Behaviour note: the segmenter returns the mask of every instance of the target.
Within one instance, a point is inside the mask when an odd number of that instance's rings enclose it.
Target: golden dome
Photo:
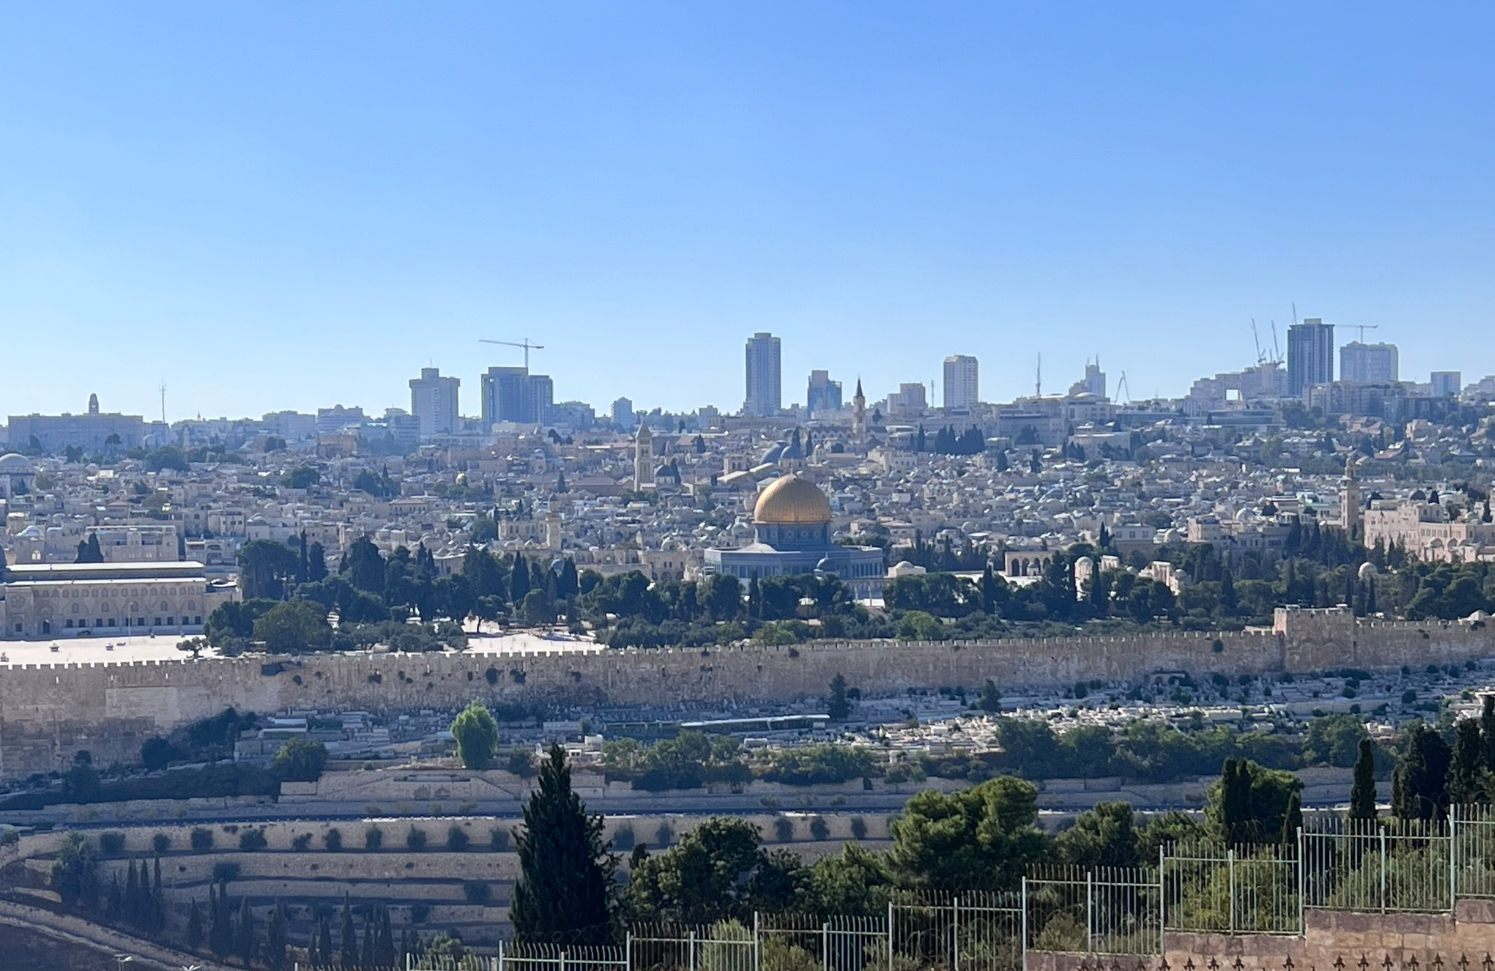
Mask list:
[[[833,517],[828,498],[819,488],[807,480],[792,474],[777,479],[761,492],[755,507],[754,523],[774,525],[817,525],[830,523]]]

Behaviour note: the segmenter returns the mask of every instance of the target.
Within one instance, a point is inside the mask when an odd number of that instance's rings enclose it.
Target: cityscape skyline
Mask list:
[[[555,396],[604,403],[624,394],[675,410],[737,406],[740,340],[761,329],[780,335],[793,388],[814,368],[883,389],[937,378],[944,355],[967,352],[983,361],[985,397],[1008,398],[1029,387],[1038,355],[1067,376],[1096,354],[1139,395],[1181,395],[1194,377],[1252,363],[1251,319],[1285,337],[1292,307],[1401,345],[1402,373],[1495,371],[1482,342],[1495,301],[1487,173],[1493,145],[1479,98],[1495,71],[1478,49],[1495,14],[1471,4],[1449,12],[1454,31],[1385,6],[1348,21],[1331,11],[1267,6],[1245,11],[1096,10],[1083,20],[1057,12],[953,7],[936,15],[877,6],[689,11],[664,5],[577,14],[455,4],[439,12],[196,8],[66,17],[45,8],[21,9],[0,44],[0,108],[8,149],[0,159],[0,316],[11,361],[60,362],[73,347],[110,347],[109,368],[78,363],[76,384],[35,366],[12,368],[0,390],[0,412],[63,411],[92,389],[117,408],[156,415],[164,379],[169,417],[246,414],[339,401],[393,406],[418,366],[436,366],[473,389],[484,368],[523,363],[476,341],[530,335],[541,344],[532,367],[556,377]],[[220,362],[269,378],[224,381]],[[361,43],[337,43],[354,24]]]

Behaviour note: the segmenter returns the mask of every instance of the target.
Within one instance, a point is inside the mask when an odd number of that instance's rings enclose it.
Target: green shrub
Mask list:
[[[406,837],[406,845],[409,850],[413,852],[419,852],[424,851],[427,841],[426,833],[412,825],[409,830]]]
[[[371,827],[366,830],[365,837],[365,848],[369,851],[378,851],[382,846],[383,833],[378,827]]]
[[[189,839],[191,847],[194,851],[204,852],[213,848],[214,842],[214,835],[211,829],[201,827],[197,827],[191,830]]]
[[[117,855],[123,852],[125,843],[125,833],[117,831],[106,831],[99,836],[99,844],[100,852],[105,855]]]
[[[794,829],[793,822],[788,818],[780,815],[775,821],[774,826],[776,837],[779,842],[788,842],[792,840],[794,835]]]
[[[460,826],[454,824],[448,829],[446,843],[447,849],[452,852],[464,852],[468,847],[470,840],[464,829]]]
[[[247,829],[240,835],[239,842],[240,851],[257,851],[265,848],[269,844],[262,829]]]
[[[293,838],[292,843],[293,850],[297,852],[306,852],[309,848],[312,837],[310,833],[300,834]]]
[[[823,817],[816,816],[811,819],[809,827],[811,834],[815,840],[823,841],[829,838],[829,827]]]
[[[152,846],[153,850],[156,855],[162,855],[169,851],[172,841],[170,836],[162,832],[158,832],[152,836]]]
[[[464,896],[469,904],[476,905],[486,905],[492,897],[492,886],[484,881],[468,880],[463,882],[463,888]]]
[[[615,830],[612,839],[612,849],[622,851],[631,850],[636,842],[636,836],[631,826],[625,825]]]
[[[239,863],[221,862],[215,864],[213,868],[213,882],[231,882],[237,880],[241,869]]]
[[[510,841],[510,832],[502,827],[495,827],[490,830],[490,848],[496,852],[505,852],[509,849]]]
[[[342,848],[342,839],[340,831],[336,828],[330,828],[324,835],[323,841],[325,849],[330,852],[339,852]]]
[[[674,836],[672,828],[666,823],[661,823],[656,832],[656,844],[658,848],[663,849],[670,846]]]
[[[866,820],[860,816],[854,816],[850,821],[850,830],[853,838],[859,841],[865,839],[868,831]]]

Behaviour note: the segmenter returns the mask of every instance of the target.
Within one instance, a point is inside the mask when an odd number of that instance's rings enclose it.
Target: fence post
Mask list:
[[[891,898],[888,903],[887,946],[887,971],[892,971],[893,967],[895,947],[894,930],[895,906]]]
[[[759,971],[761,964],[761,916],[759,911],[755,910],[754,914],[753,937],[753,971]]]
[[[952,898],[952,965],[953,971],[959,971],[960,960],[959,939],[959,904],[960,898],[958,894]]]
[[[1385,828],[1381,827],[1379,831],[1379,889],[1381,910],[1384,915],[1387,906],[1386,895],[1387,840]]]
[[[1159,844],[1159,888],[1158,906],[1159,928],[1159,951],[1160,957],[1166,957],[1165,931],[1166,927],[1166,905],[1165,850],[1164,845]]]
[[[1094,953],[1093,897],[1094,893],[1093,878],[1093,871],[1086,869],[1086,886],[1087,890],[1086,903],[1086,922],[1087,940],[1086,945],[1087,953]]]
[[[1021,940],[1020,945],[1021,964],[1020,965],[1021,971],[1027,971],[1028,910],[1028,879],[1025,874],[1021,879],[1020,906],[1021,906],[1020,927]]]
[[[1297,872],[1298,894],[1298,931],[1300,935],[1306,933],[1305,914],[1306,883],[1305,852],[1306,843],[1302,825],[1297,827]]]
[[[563,949],[559,951],[558,960],[558,971],[566,971],[566,951]]]
[[[622,965],[624,971],[626,971],[631,966],[632,946],[632,931],[630,930],[625,933],[625,947]],[[501,967],[496,971],[502,971]]]
[[[1450,805],[1448,811],[1449,833],[1449,886],[1450,902],[1449,911],[1450,915],[1455,914],[1457,894],[1457,879],[1456,858],[1457,850],[1456,827],[1457,816],[1454,806]]]
[[[1228,918],[1228,932],[1233,934],[1236,930],[1235,851],[1231,847],[1227,852],[1227,872]]]
[[[688,932],[688,971],[697,971],[696,954],[696,931],[693,929]]]
[[[829,971],[830,963],[830,934],[828,921],[822,921],[822,971]]]
[[[503,971],[505,962],[505,953],[504,942],[501,938],[498,943],[497,955],[498,965],[498,971]],[[413,955],[407,954],[406,959],[406,971],[413,971]]]

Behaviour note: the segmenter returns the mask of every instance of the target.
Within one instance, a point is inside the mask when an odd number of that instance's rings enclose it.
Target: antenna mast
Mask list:
[[[159,388],[161,401],[161,419],[163,426],[166,425],[166,385],[163,378]]]
[[[1037,357],[1037,362],[1035,374],[1035,397],[1041,397],[1041,352]]]

